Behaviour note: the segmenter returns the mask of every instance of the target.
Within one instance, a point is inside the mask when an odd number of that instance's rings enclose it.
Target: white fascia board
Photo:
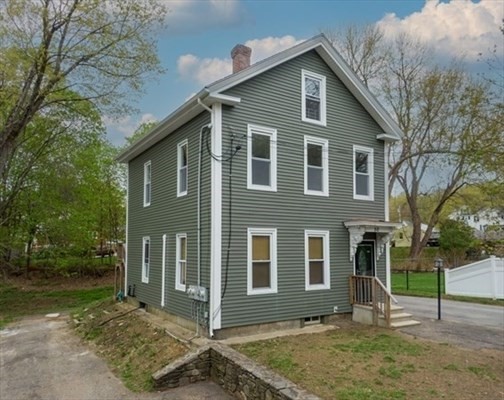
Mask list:
[[[204,89],[195,95],[172,113],[165,118],[159,123],[146,135],[123,151],[117,156],[116,160],[125,164],[167,136],[175,130],[186,123],[199,114],[204,111],[203,107],[198,102],[198,98],[201,102],[208,97],[209,93],[206,89]]]
[[[402,137],[401,129],[371,93],[357,77],[348,65],[332,46],[325,36],[321,34],[313,38],[255,64],[250,67],[222,79],[206,87],[159,123],[150,133],[119,154],[117,158],[118,162],[128,162],[203,111],[198,99],[207,105],[211,105],[216,102],[228,105],[237,105],[241,99],[221,94],[225,91],[266,71],[309,51],[314,50],[319,54],[385,132],[376,138],[389,141],[398,140]]]
[[[401,227],[402,225],[401,223],[397,223],[385,221],[361,220],[353,220],[351,221],[345,221],[343,225],[347,228],[358,227],[364,228],[366,232],[383,232],[392,231]]]
[[[319,46],[322,35],[319,35],[315,37],[265,59],[239,72],[229,76],[214,83],[206,88],[212,93],[220,93],[225,91],[262,73],[272,68],[313,49]]]
[[[379,140],[382,140],[387,143],[395,142],[400,140],[401,139],[396,136],[385,133],[383,134],[379,134],[375,137]]]
[[[360,80],[341,56],[337,52],[325,37],[320,38],[320,45],[316,49],[317,52],[331,68],[338,77],[369,113],[384,131],[387,136],[399,141],[403,134],[401,130],[397,124],[369,90],[365,86]]]
[[[171,114],[164,119],[158,124],[147,134],[141,139],[119,154],[117,160],[124,163],[129,161],[140,154],[147,149],[167,136],[175,130],[199,114],[204,110],[197,100],[210,107],[215,103],[219,103],[231,106],[239,104],[242,99],[232,96],[225,95],[218,93],[209,93],[208,89],[203,89]]]
[[[325,36],[321,34],[313,38],[257,63],[239,72],[220,80],[206,88],[212,93],[221,93],[270,69],[311,50],[315,50],[330,67],[332,70],[370,114],[384,131],[385,135],[377,138],[381,140],[400,140],[403,134],[399,127],[368,89],[363,84],[344,60],[337,52],[330,43]]]
[[[209,106],[213,105],[215,103],[219,103],[230,106],[234,106],[240,103],[241,102],[241,98],[225,95],[219,93],[213,92],[211,92],[205,100],[204,103]]]

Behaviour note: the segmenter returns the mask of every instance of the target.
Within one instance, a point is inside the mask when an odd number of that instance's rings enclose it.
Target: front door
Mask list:
[[[355,274],[358,275],[371,276],[375,276],[375,262],[374,245],[375,245],[373,241],[364,241],[359,244],[358,245],[355,256]]]

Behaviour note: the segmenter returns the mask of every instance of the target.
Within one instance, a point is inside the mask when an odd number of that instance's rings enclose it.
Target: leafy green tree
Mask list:
[[[454,220],[446,220],[441,226],[439,244],[440,242],[440,249],[447,258],[450,265],[453,266],[459,266],[465,258],[466,253],[471,247],[474,244],[475,240],[472,229],[463,222]]]
[[[432,63],[434,58],[430,50],[410,37],[402,36],[388,43],[378,29],[367,29],[357,32],[353,26],[335,44],[366,85],[377,95],[399,125],[404,134],[399,143],[389,146],[389,191],[399,186],[404,195],[408,209],[403,215],[409,214],[413,226],[412,243],[409,256],[414,259],[419,257],[441,216],[445,205],[464,186],[484,182],[499,174],[492,168],[504,159],[504,110],[502,99],[495,99],[488,85],[472,78],[455,62],[446,68]],[[421,223],[427,224],[427,228],[422,235]]]
[[[147,122],[140,124],[132,135],[128,137],[126,137],[126,143],[124,147],[128,147],[132,144],[139,140],[143,137],[157,125],[158,125],[158,122],[154,121],[150,121],[152,122]]]
[[[17,200],[15,209],[19,217],[16,223],[9,225],[10,229],[15,232],[22,243],[26,243],[27,261],[27,271],[30,266],[30,259],[33,245],[50,250],[54,259],[59,254],[65,254],[80,258],[84,261],[95,254],[94,249],[98,247],[109,248],[110,244],[124,239],[124,191],[120,183],[120,173],[118,165],[114,161],[116,149],[102,139],[98,138],[85,146],[73,146],[56,149],[60,154],[52,154],[50,163],[29,177],[37,184],[27,186]]]
[[[65,129],[68,118],[75,119],[77,104],[88,103],[99,109],[112,115],[131,111],[131,101],[142,89],[146,80],[161,72],[159,60],[157,56],[155,37],[158,29],[162,26],[166,10],[162,2],[154,0],[71,0],[67,1],[51,0],[0,0],[0,116],[0,178],[4,187],[10,187],[9,195],[0,192],[0,227],[10,215],[9,209],[33,165],[28,162],[23,165],[24,173],[17,173],[13,182],[12,161],[18,156],[19,147],[27,141],[33,141],[33,154],[44,153],[48,147],[60,137],[60,131]],[[47,131],[52,128],[54,133],[41,140],[33,140],[39,133],[40,126],[48,122]]]

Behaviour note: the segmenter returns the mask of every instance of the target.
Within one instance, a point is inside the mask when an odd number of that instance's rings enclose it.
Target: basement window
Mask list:
[[[319,316],[313,316],[311,317],[305,317],[304,320],[304,325],[313,325],[320,324],[321,322],[321,317]]]

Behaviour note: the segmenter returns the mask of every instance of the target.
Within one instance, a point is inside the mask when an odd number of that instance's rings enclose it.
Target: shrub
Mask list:
[[[465,259],[467,250],[475,244],[472,228],[460,221],[451,220],[447,220],[441,225],[440,238],[440,248],[450,267],[457,266],[461,264]]]

